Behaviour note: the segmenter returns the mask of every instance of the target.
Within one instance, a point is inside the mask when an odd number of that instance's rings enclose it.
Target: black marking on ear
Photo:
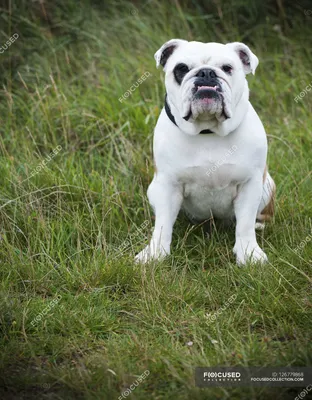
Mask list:
[[[245,51],[241,50],[239,50],[239,56],[242,62],[245,66],[250,67],[250,60],[249,56]]]
[[[164,67],[168,59],[171,55],[176,47],[176,45],[172,45],[164,49],[161,55],[160,61],[160,65],[162,65]]]

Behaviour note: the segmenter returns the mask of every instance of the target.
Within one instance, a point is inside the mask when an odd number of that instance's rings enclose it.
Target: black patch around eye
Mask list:
[[[173,71],[175,78],[178,84],[180,85],[184,77],[189,71],[189,69],[187,65],[183,63],[181,63],[176,65]]]
[[[233,67],[230,65],[223,65],[222,68],[223,71],[228,74],[231,74],[233,70]]]

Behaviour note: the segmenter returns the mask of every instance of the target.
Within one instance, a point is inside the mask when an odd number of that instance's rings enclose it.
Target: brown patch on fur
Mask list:
[[[257,216],[257,221],[262,222],[271,220],[274,214],[275,207],[275,203],[276,189],[275,184],[273,188],[272,187],[272,192],[270,201],[262,211],[261,214]]]

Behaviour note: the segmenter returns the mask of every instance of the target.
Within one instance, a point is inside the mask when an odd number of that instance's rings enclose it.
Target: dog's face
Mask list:
[[[166,74],[165,83],[168,97],[179,113],[181,117],[190,122],[198,121],[208,121],[216,118],[218,122],[222,122],[234,116],[235,110],[248,86],[245,77],[250,72],[254,73],[258,63],[258,59],[244,43],[230,43],[226,44],[193,42],[177,39],[173,39],[164,44],[155,54],[157,66],[162,65]]]

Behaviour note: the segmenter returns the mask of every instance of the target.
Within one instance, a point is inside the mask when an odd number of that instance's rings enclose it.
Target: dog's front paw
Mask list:
[[[240,242],[239,242],[235,244],[233,251],[236,256],[236,261],[238,265],[244,265],[248,262],[257,263],[255,262],[265,263],[269,260],[268,259],[265,253],[258,245],[259,244],[251,244],[250,242],[244,245],[244,243]]]
[[[157,260],[161,260],[171,253],[168,249],[168,251],[161,247],[157,247],[152,245],[148,245],[139,253],[135,256],[135,262],[144,264],[150,262],[148,261]]]

